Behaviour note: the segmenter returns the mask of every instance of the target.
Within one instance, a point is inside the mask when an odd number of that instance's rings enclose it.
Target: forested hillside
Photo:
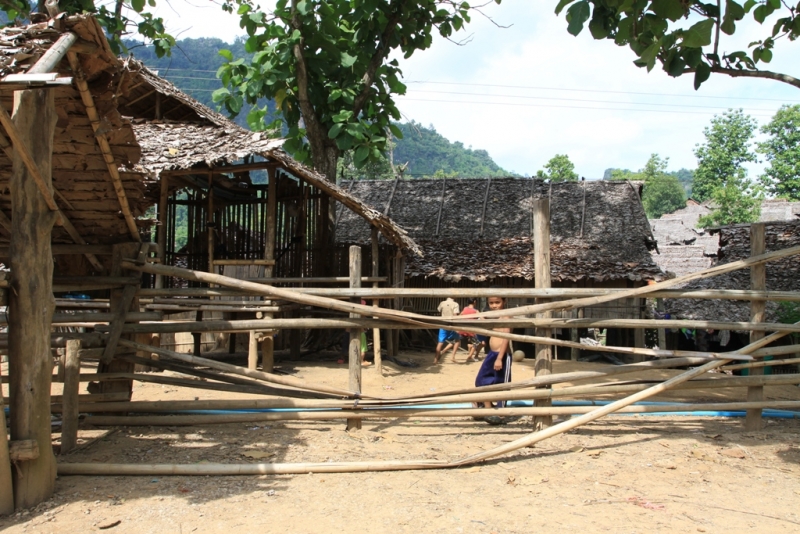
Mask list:
[[[437,133],[433,125],[428,127],[413,122],[397,124],[404,134],[403,139],[394,139],[393,157],[396,167],[402,166],[406,176],[416,178],[428,176],[478,177],[514,175],[496,164],[485,150],[466,148],[460,141],[452,142]],[[152,49],[128,41],[127,46],[136,58],[194,98],[213,109],[218,109],[212,100],[212,92],[222,86],[216,76],[217,70],[224,60],[219,54],[220,49],[229,49],[235,58],[246,57],[243,39],[230,44],[216,38],[182,39],[173,51],[172,57],[157,58]],[[347,178],[370,179],[382,179],[394,177],[388,160],[357,170],[347,164],[350,158],[344,157],[342,163],[342,175]],[[245,107],[234,120],[243,127],[247,127],[246,117],[249,108]]]

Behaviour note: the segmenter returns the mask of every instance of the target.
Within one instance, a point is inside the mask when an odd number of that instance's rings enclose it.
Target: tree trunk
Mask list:
[[[10,432],[12,440],[36,440],[41,453],[37,459],[19,463],[14,472],[14,495],[16,509],[30,508],[49,498],[54,491],[56,463],[51,444],[50,391],[53,366],[50,347],[50,332],[55,303],[52,292],[53,264],[51,245],[51,232],[57,215],[48,208],[42,194],[15,150],[10,186],[12,206],[11,271],[11,288],[9,295]],[[46,89],[15,91],[13,119],[23,142],[31,153],[48,187],[52,185],[51,166],[53,141],[56,118],[53,91]]]

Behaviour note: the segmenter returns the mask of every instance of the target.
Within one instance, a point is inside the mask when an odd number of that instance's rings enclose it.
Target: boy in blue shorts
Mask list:
[[[511,354],[509,350],[509,340],[491,335],[488,341],[488,352],[479,370],[475,380],[475,387],[511,382]],[[487,303],[490,311],[501,310],[505,308],[505,299],[500,297],[489,297]],[[487,422],[493,423],[496,418],[498,423],[502,421],[497,416],[486,417]],[[494,331],[508,333],[510,332],[510,328],[495,328]],[[484,402],[482,407],[493,408],[492,402]],[[501,408],[505,406],[505,401],[499,401],[496,406]]]

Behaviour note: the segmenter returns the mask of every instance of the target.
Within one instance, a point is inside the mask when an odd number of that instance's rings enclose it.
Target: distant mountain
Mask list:
[[[452,142],[437,133],[433,125],[426,127],[413,122],[396,124],[403,133],[403,139],[393,139],[393,159],[396,166],[408,163],[405,175],[409,177],[440,176],[477,177],[516,175],[496,165],[486,150],[467,148],[460,141]],[[152,48],[130,41],[125,43],[134,57],[197,100],[213,109],[218,109],[212,100],[212,93],[223,86],[216,76],[217,70],[225,61],[219,54],[220,49],[229,49],[236,58],[249,58],[244,49],[244,39],[238,39],[230,44],[216,38],[180,39],[170,57],[157,58]],[[377,178],[389,178],[393,177],[388,160],[371,165],[364,169],[356,170],[347,164],[348,157],[343,159],[344,176],[362,179]],[[246,107],[234,120],[247,129],[246,117],[250,107]]]

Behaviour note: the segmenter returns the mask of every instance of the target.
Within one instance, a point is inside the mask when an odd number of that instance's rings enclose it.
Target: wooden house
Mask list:
[[[445,287],[460,288],[496,286],[509,287],[534,287],[533,230],[533,199],[545,197],[550,199],[551,228],[550,241],[551,278],[553,287],[594,288],[627,288],[641,286],[664,275],[650,256],[655,244],[640,198],[641,184],[621,181],[590,181],[551,184],[532,178],[490,178],[486,179],[406,179],[391,181],[355,181],[342,183],[341,187],[389,216],[409,233],[422,250],[422,256],[407,257],[404,273],[405,287]],[[585,317],[610,318],[640,318],[643,312],[641,300],[632,300],[582,310]],[[349,213],[339,218],[336,230],[337,240],[342,243],[364,243],[368,238],[367,228]],[[414,300],[414,311],[435,315],[439,298]],[[618,332],[623,338],[629,332]]]

